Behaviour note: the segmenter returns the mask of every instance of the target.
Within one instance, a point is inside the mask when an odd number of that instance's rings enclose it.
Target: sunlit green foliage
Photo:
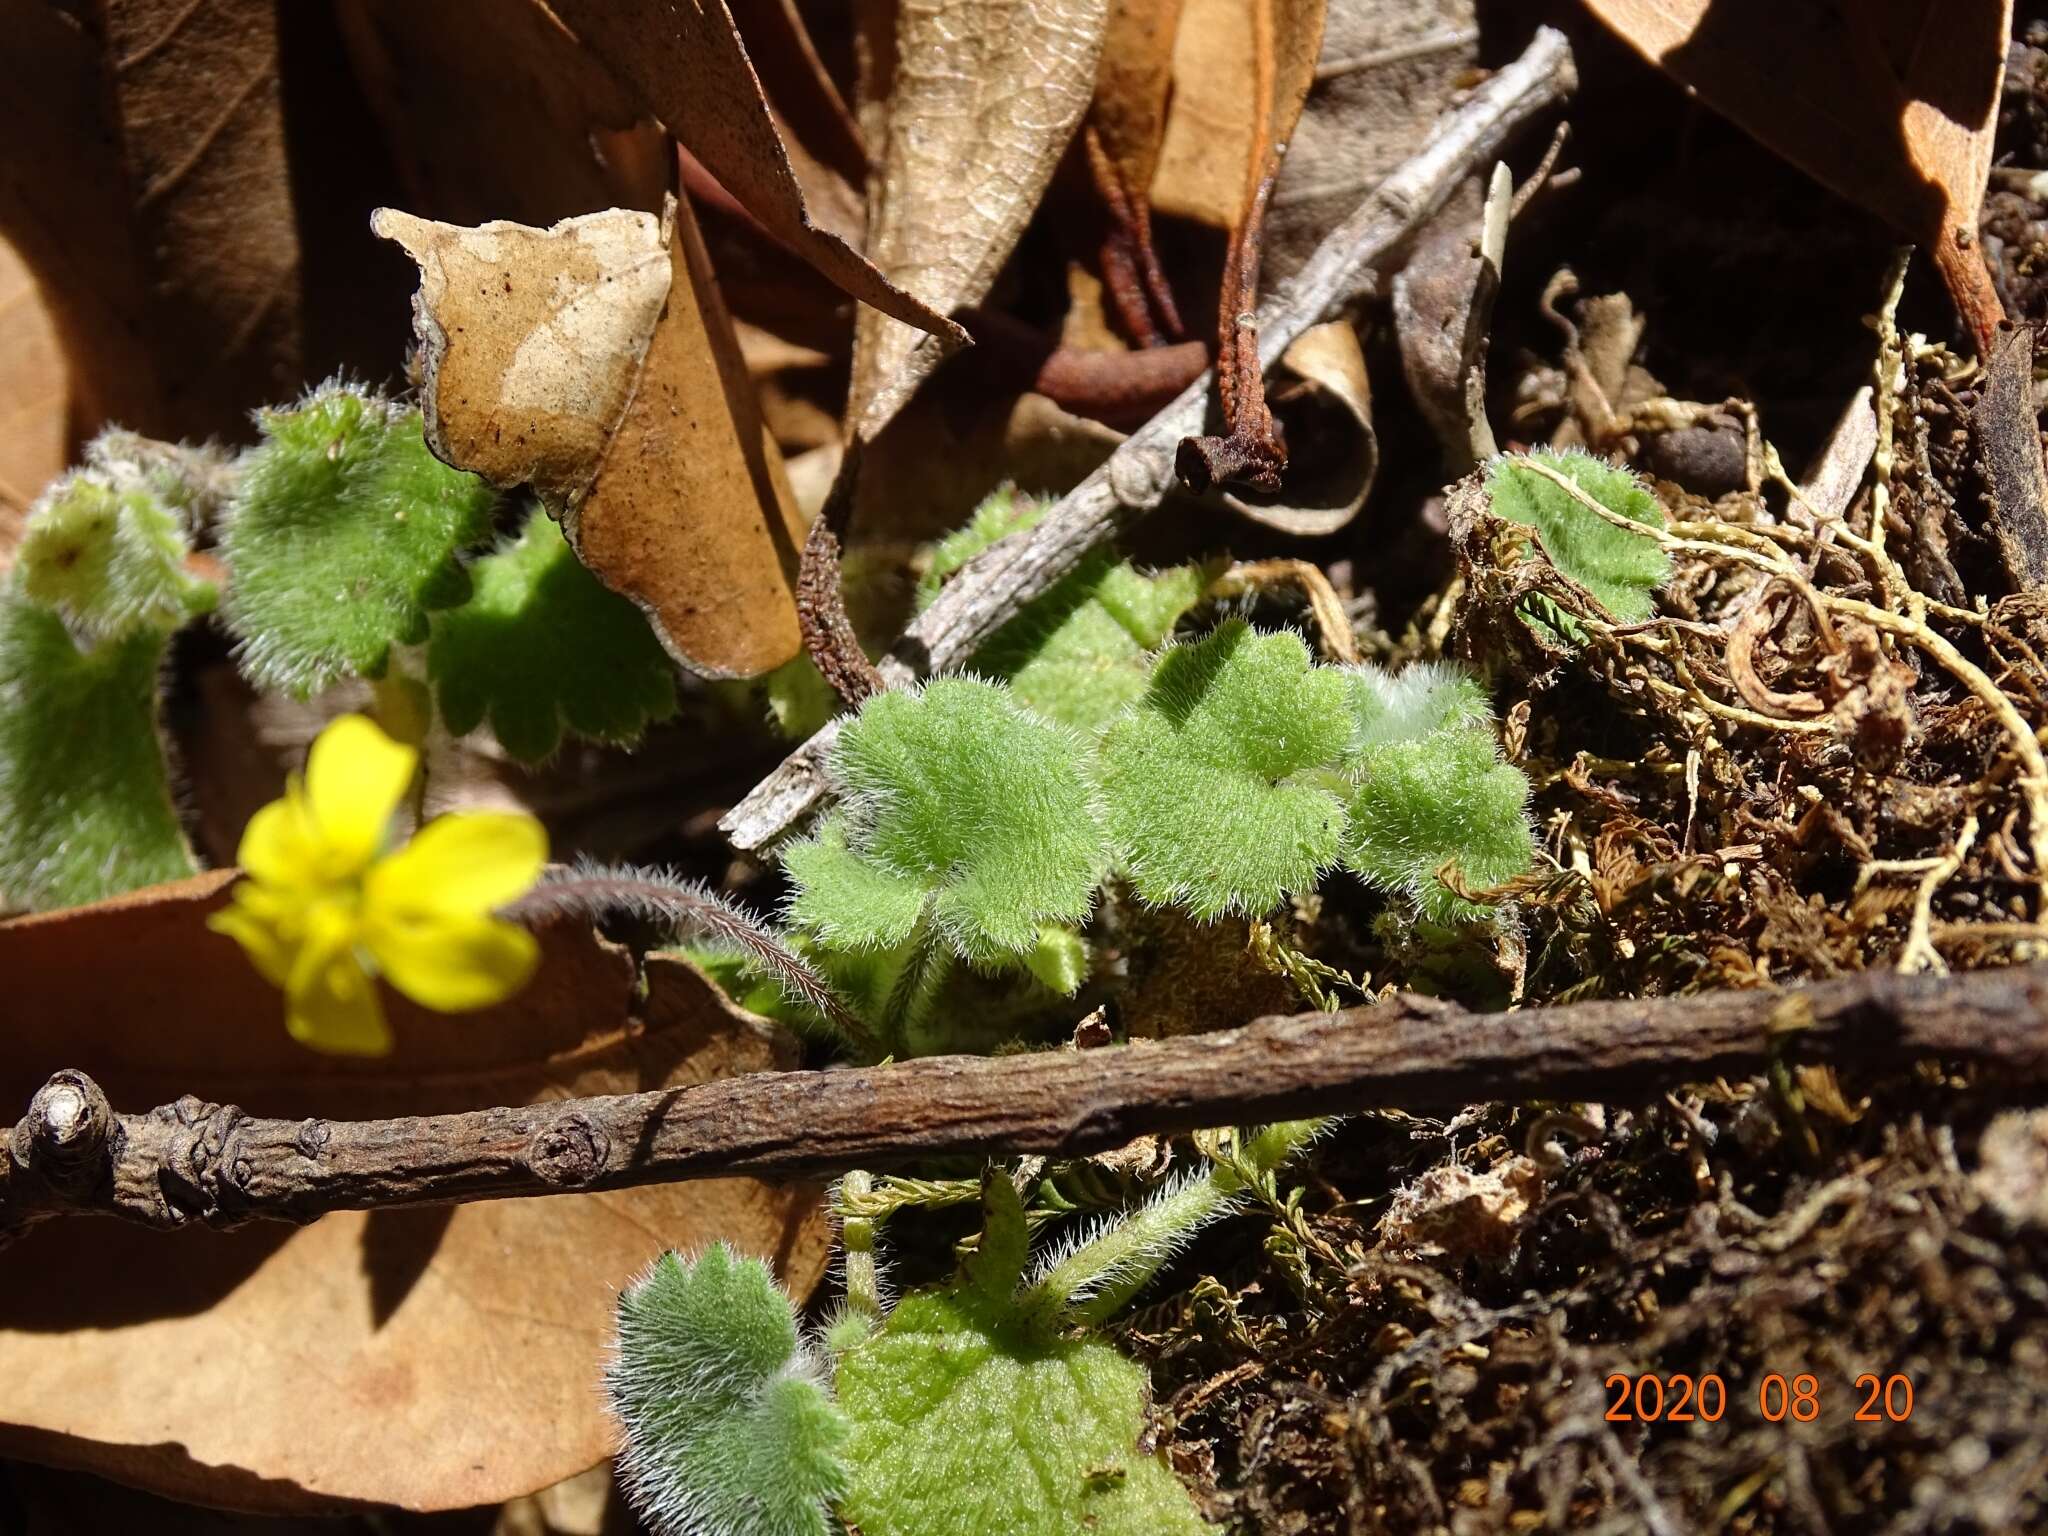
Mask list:
[[[792,920],[829,946],[869,951],[902,945],[926,924],[953,953],[971,962],[988,963],[1034,950],[1042,924],[1084,917],[1102,864],[1102,840],[1075,738],[1018,707],[998,685],[967,679],[941,679],[918,691],[887,692],[870,699],[842,732],[831,760],[844,805],[813,840],[789,850],[784,862],[797,888],[789,909]]]
[[[1661,531],[1666,521],[1662,509],[1648,488],[1632,472],[1581,452],[1546,452],[1498,457],[1488,469],[1486,484],[1494,514],[1534,529],[1544,551],[1557,570],[1587,589],[1607,612],[1624,623],[1640,622],[1651,614],[1656,589],[1669,577],[1669,558],[1653,538],[1629,532],[1586,507],[1562,487],[1528,466],[1533,461],[1557,471],[1606,509],[1626,519]]]
[[[759,1259],[741,1258],[720,1243],[689,1262],[669,1252],[618,1298],[616,1348],[605,1377],[608,1399],[625,1433],[618,1473],[636,1509],[664,1536],[825,1536],[835,1528],[826,1508],[846,1487],[842,1453],[848,1426],[823,1386],[822,1371],[800,1338],[790,1300]]]
[[[588,739],[631,746],[649,723],[673,716],[677,706],[675,668],[641,612],[628,600],[610,591],[582,565],[551,518],[535,507],[520,534],[470,566],[473,593],[466,603],[432,615],[427,665],[448,728],[462,734],[488,719],[494,735],[513,757],[532,763],[555,751],[565,729]]]
[[[1327,775],[1353,730],[1342,673],[1314,665],[1302,640],[1291,633],[1260,634],[1233,619],[1199,642],[1169,649],[1160,659],[1142,702],[1110,726],[1099,745],[1099,773],[1112,841],[1138,892],[1148,902],[1181,906],[1202,919],[1228,912],[1264,912],[1290,891],[1305,890],[1338,857],[1344,814]]]
[[[56,481],[31,510],[15,560],[22,592],[30,601],[57,612],[85,642],[123,638],[142,629],[170,631],[215,605],[215,584],[187,568],[191,548],[179,514],[140,484],[121,485],[103,471],[79,470]]]
[[[169,791],[166,761],[158,730],[158,678],[167,636],[148,626],[82,651],[60,616],[14,592],[0,593],[0,899],[36,910],[79,904],[195,871]]]
[[[1529,783],[1519,770],[1501,760],[1484,692],[1474,677],[1448,666],[1414,667],[1394,678],[1370,668],[1349,673],[1355,727],[1348,759],[1355,781],[1348,803],[1344,861],[1373,887],[1405,894],[1428,920],[1440,923],[1485,919],[1490,911],[1449,889],[1436,873],[1448,861],[1466,886],[1476,890],[1500,884],[1528,870],[1534,857],[1528,815]]]
[[[329,383],[294,408],[263,412],[257,420],[265,441],[243,458],[239,490],[225,516],[220,548],[231,572],[223,615],[240,644],[239,661],[254,683],[302,697],[345,677],[380,675],[390,646],[426,640],[429,609],[451,606],[468,596],[469,582],[455,555],[487,533],[494,494],[480,478],[442,465],[424,445],[419,414],[348,386]]]

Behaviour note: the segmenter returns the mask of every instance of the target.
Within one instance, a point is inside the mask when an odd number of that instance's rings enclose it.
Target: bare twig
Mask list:
[[[1047,591],[1093,549],[1160,503],[1174,483],[1173,458],[1179,439],[1201,431],[1210,382],[1206,373],[1115,451],[1105,463],[1054,506],[1030,532],[1002,541],[969,564],[914,623],[879,669],[891,686],[963,665],[982,641],[1033,599]],[[1494,159],[1508,134],[1576,88],[1572,55],[1562,33],[1542,27],[1522,57],[1489,80],[1457,111],[1447,115],[1425,147],[1390,175],[1325,241],[1259,316],[1260,365],[1270,367],[1296,338],[1373,286],[1373,266],[1420,225],[1463,178]],[[825,792],[824,764],[837,728],[829,724],[765,779],[720,824],[737,848],[753,851],[775,841],[811,811]]]
[[[898,1165],[941,1154],[1084,1154],[1124,1144],[1137,1135],[1389,1107],[1421,1113],[1499,1099],[1640,1102],[1682,1083],[1753,1072],[1775,1059],[1832,1060],[1873,1068],[1933,1057],[1985,1065],[2010,1082],[2048,1079],[2048,965],[1939,977],[1873,972],[1805,987],[1585,1003],[1481,1017],[1445,1001],[1405,996],[1346,1012],[1263,1019],[1237,1031],[1092,1050],[989,1057],[938,1057],[857,1070],[769,1073],[646,1093],[371,1122],[261,1119],[190,1097],[142,1114],[116,1114],[88,1076],[57,1072],[0,1145],[0,1238],[67,1210],[109,1214],[162,1229],[269,1218],[302,1222],[333,1211],[583,1191],[741,1174],[788,1178]]]

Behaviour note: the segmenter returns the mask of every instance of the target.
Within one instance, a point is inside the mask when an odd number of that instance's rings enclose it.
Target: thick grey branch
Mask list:
[[[1026,604],[1047,591],[1093,549],[1161,502],[1174,482],[1174,458],[1180,439],[1202,433],[1214,374],[1206,372],[1061,501],[1028,533],[1003,541],[969,564],[906,632],[879,669],[890,687],[964,665],[981,642]],[[1321,245],[1285,288],[1259,310],[1260,364],[1269,368],[1299,336],[1371,288],[1374,267],[1428,218],[1462,179],[1491,160],[1514,128],[1568,95],[1576,83],[1571,53],[1562,33],[1542,27],[1521,58],[1489,79],[1463,107],[1446,116],[1426,146],[1389,176]],[[835,722],[817,733],[756,787],[720,824],[738,849],[757,850],[782,836],[814,807],[825,791],[824,764],[838,730]]]
[[[942,1154],[1084,1154],[1120,1145],[1137,1135],[1383,1107],[1425,1112],[1496,1100],[1642,1101],[1676,1084],[1755,1071],[1772,1054],[1874,1069],[1932,1057],[1981,1064],[2012,1082],[2048,1079],[2048,964],[1941,979],[1874,972],[1800,989],[1589,1003],[1485,1017],[1444,1002],[1409,997],[1337,1014],[1264,1019],[1237,1031],[1122,1047],[999,1057],[938,1057],[867,1069],[760,1074],[673,1090],[404,1119],[357,1122],[259,1119],[190,1097],[141,1115],[116,1114],[87,1077],[57,1073],[0,1146],[0,1238],[63,1211],[103,1212],[164,1229],[199,1222],[224,1227],[259,1217],[305,1222],[327,1211],[534,1195],[741,1174],[802,1178],[897,1165]]]

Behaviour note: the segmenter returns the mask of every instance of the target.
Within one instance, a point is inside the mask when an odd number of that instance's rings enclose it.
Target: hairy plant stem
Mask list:
[[[880,1034],[896,1052],[906,1049],[909,1031],[928,1016],[953,968],[954,958],[927,913],[921,917],[906,946],[905,961],[893,981],[882,1011]]]
[[[834,1200],[840,1218],[840,1249],[843,1256],[845,1301],[849,1309],[878,1325],[885,1315],[877,1244],[882,1217],[857,1213],[846,1208],[872,1193],[873,1175],[865,1169],[849,1170],[841,1179]]]

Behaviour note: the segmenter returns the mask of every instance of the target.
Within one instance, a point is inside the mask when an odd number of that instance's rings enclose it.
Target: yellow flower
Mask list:
[[[245,828],[237,859],[248,877],[235,887],[232,904],[210,917],[208,925],[239,943],[262,974],[286,993],[288,1031],[307,1046],[338,1053],[384,1054],[392,1044],[374,979],[379,974],[420,1005],[452,1013],[500,1002],[524,985],[538,961],[538,945],[530,932],[489,914],[529,889],[546,860],[546,832],[531,816],[502,813],[451,814],[431,821],[404,847],[387,852],[391,822],[413,778],[419,754],[389,738],[367,718],[349,714],[332,722],[312,745],[303,782],[294,774],[284,798],[260,809]]]

